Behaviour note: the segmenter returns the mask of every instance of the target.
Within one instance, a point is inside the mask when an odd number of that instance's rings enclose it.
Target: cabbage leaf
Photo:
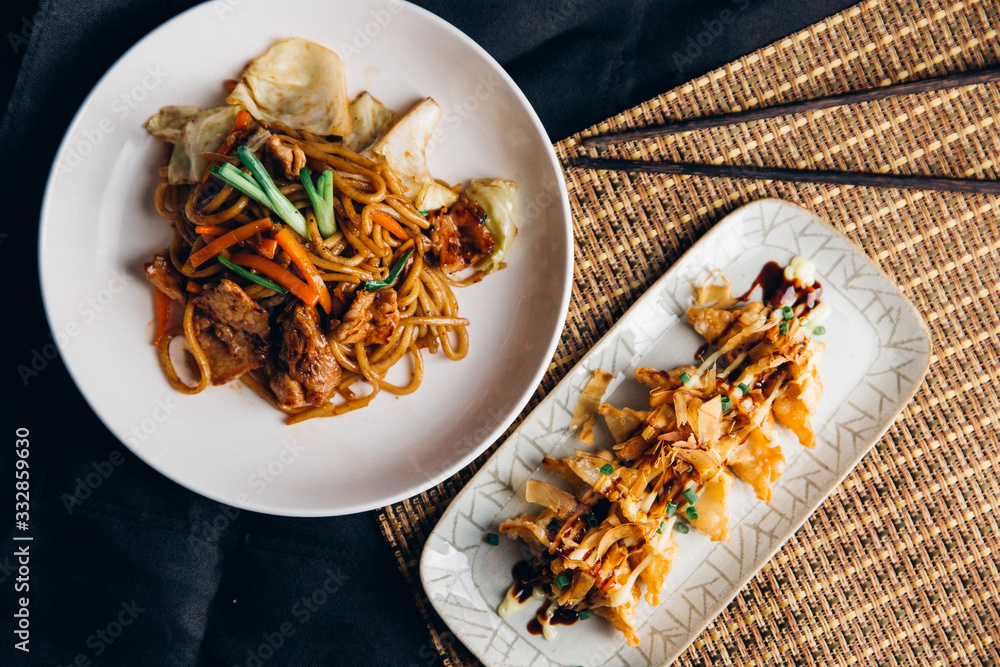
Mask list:
[[[347,95],[343,64],[337,54],[315,43],[299,38],[290,38],[277,43],[264,54],[251,62],[226,101],[230,104],[243,106],[257,121],[264,123],[280,123],[297,130],[302,130],[318,135],[348,136],[352,131],[353,123]]]
[[[387,133],[388,129],[398,120],[398,114],[384,105],[384,104],[364,90],[349,104],[353,123],[353,128],[350,134],[344,138],[343,145],[350,150],[360,152],[372,144]]]
[[[516,220],[516,204],[517,184],[512,181],[497,179],[478,179],[472,181],[469,187],[462,194],[480,204],[486,213],[486,225],[493,236],[496,244],[492,253],[477,263],[476,268],[491,273],[499,269],[506,253],[510,247],[517,233]]]
[[[168,166],[168,180],[170,184],[195,183],[200,181],[209,165],[209,161],[201,157],[202,152],[215,152],[225,139],[232,127],[239,109],[230,105],[199,111],[190,116],[179,130],[174,127],[163,131],[161,121],[162,111],[147,122],[147,129],[152,124],[158,130],[150,132],[169,141],[174,137],[173,148]]]
[[[159,112],[148,119],[145,125],[146,129],[153,135],[175,145],[180,140],[182,131],[187,121],[202,109],[190,106],[165,106]]]

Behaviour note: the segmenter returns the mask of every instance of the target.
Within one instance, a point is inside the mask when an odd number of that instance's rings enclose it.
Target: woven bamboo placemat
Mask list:
[[[854,240],[897,282],[927,319],[935,351],[927,381],[887,434],[839,488],[679,659],[678,665],[1000,665],[1000,624],[997,557],[1000,490],[994,471],[1000,457],[998,379],[1000,201],[997,197],[772,182],[636,175],[570,169],[566,174],[574,220],[576,264],[570,312],[555,358],[525,415],[665,269],[724,214],[760,197],[781,197],[818,213]],[[1000,62],[1000,0],[872,0],[858,5],[587,130],[605,132],[679,118],[733,111],[939,75]],[[990,84],[703,131],[610,149],[607,154],[616,157],[1000,178],[1000,86]],[[434,643],[448,665],[478,665],[433,612],[420,587],[417,569],[422,543],[444,508],[489,454],[427,493],[380,510],[381,527],[427,619]],[[597,152],[579,147],[577,135],[555,145],[560,158]]]

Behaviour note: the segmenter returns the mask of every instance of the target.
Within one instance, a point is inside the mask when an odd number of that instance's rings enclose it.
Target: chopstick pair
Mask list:
[[[896,188],[902,189],[951,191],[1000,195],[1000,181],[975,179],[829,170],[808,170],[787,168],[594,158],[585,156],[570,160],[569,165],[581,168],[703,176],[718,178],[738,178]],[[1000,81],[1000,65],[976,71],[954,73],[935,78],[831,96],[726,114],[676,121],[659,125],[583,138],[580,144],[591,147],[651,138],[810,111],[913,94]]]

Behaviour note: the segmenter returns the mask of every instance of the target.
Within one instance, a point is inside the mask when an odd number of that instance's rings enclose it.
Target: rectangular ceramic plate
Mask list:
[[[666,665],[678,656],[810,515],[884,433],[919,386],[930,362],[930,336],[922,317],[888,277],[848,239],[812,213],[782,200],[769,199],[751,203],[724,218],[659,279],[551,392],[455,498],[428,539],[421,559],[421,579],[431,602],[456,635],[487,666],[584,665]],[[505,620],[495,612],[512,580],[510,571],[527,547],[503,536],[498,547],[483,541],[504,519],[541,509],[523,500],[526,479],[533,477],[558,484],[540,465],[543,456],[564,457],[584,446],[568,428],[579,394],[594,370],[602,367],[615,376],[603,400],[640,408],[649,392],[633,378],[635,367],[671,368],[690,362],[702,341],[687,323],[683,312],[693,301],[693,291],[713,269],[721,269],[734,284],[734,293],[745,291],[766,261],[786,264],[796,254],[813,259],[831,314],[824,323],[826,348],[818,363],[825,390],[813,424],[818,439],[814,450],[803,449],[791,433],[778,427],[779,440],[786,457],[786,472],[774,485],[770,504],[758,500],[747,483],[736,481],[730,503],[732,540],[715,544],[700,534],[675,535],[681,548],[656,609],[640,602],[638,623],[639,647],[629,647],[620,633],[598,617],[559,629],[555,640],[547,641],[526,631],[534,605]],[[594,448],[610,446],[610,435],[599,424]]]

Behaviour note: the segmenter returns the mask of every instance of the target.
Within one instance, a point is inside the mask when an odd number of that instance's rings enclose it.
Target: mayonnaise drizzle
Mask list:
[[[815,282],[816,266],[814,262],[802,256],[796,256],[793,257],[784,271],[784,278],[790,282],[794,282],[796,279],[803,285],[810,285]]]
[[[630,574],[626,582],[620,587],[616,589],[608,596],[609,606],[614,607],[620,606],[632,600],[632,588],[641,572],[652,562],[653,554],[648,554],[642,561]]]
[[[514,594],[515,585],[512,584],[508,590],[504,599],[498,608],[498,615],[502,618],[507,618],[519,611],[532,602],[545,598],[545,593],[543,589],[537,586],[533,588],[531,597],[522,602],[517,599]]]

